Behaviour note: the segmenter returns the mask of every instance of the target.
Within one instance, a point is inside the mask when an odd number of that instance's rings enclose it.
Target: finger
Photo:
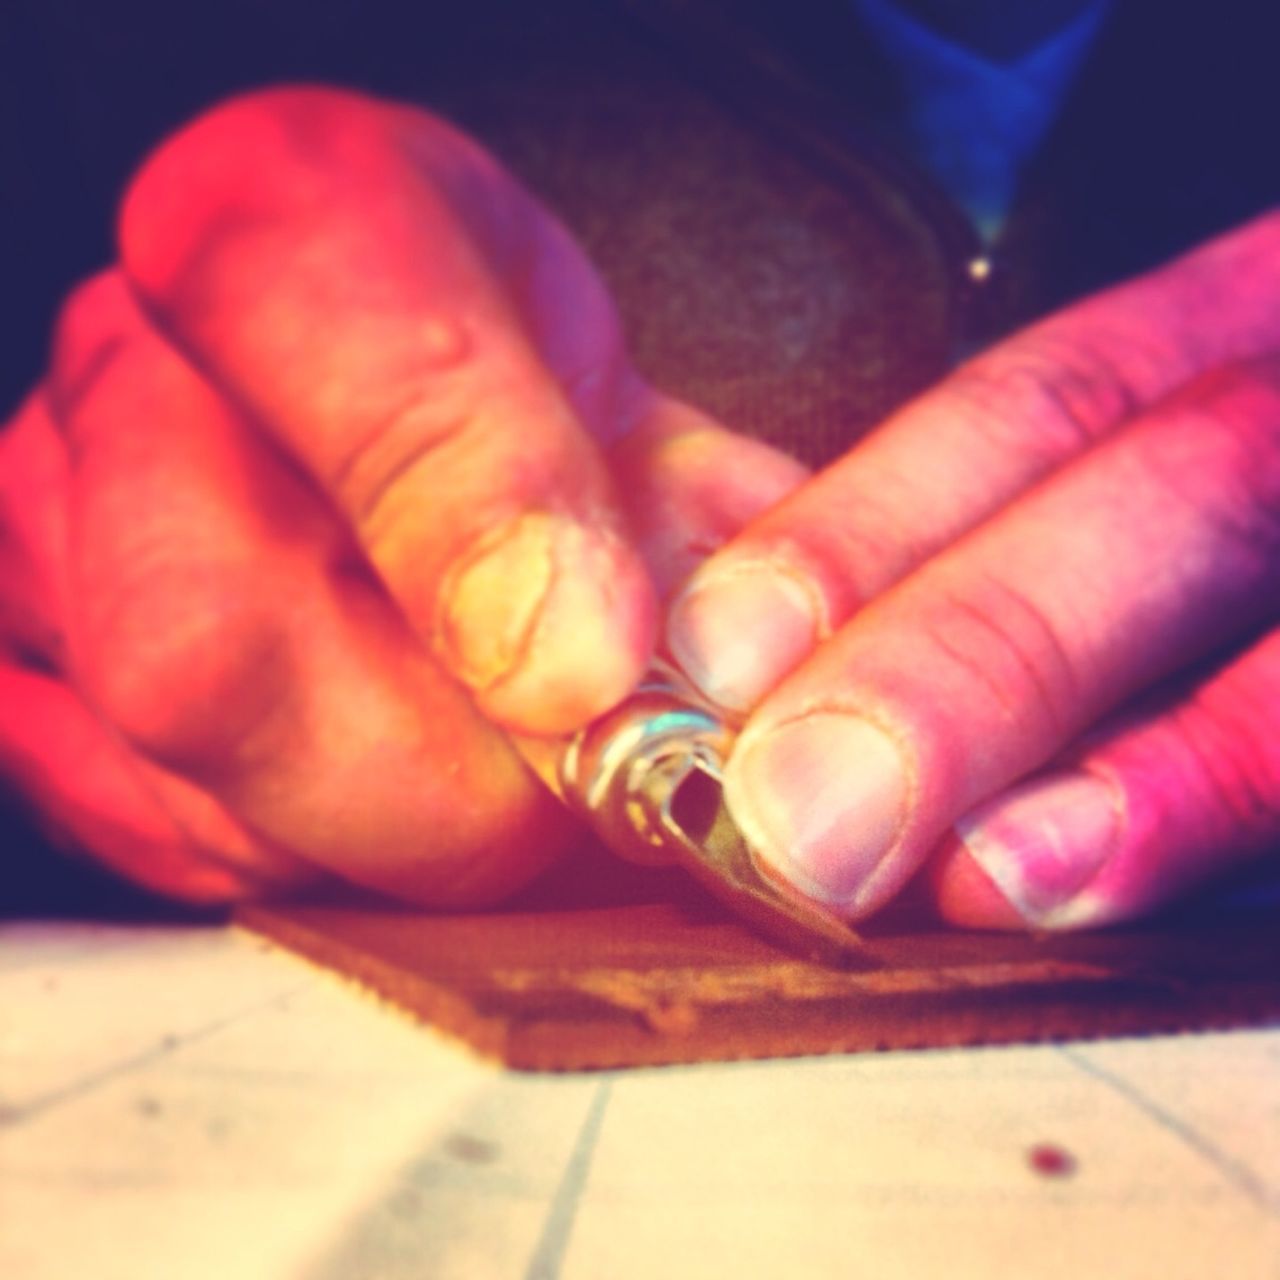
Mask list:
[[[166,896],[201,904],[223,903],[300,887],[314,880],[315,873],[296,860],[252,837],[204,794],[144,762],[113,738],[68,687],[52,676],[0,661],[0,700],[6,711],[0,722],[0,769],[26,796],[48,834],[94,856],[124,876]]]
[[[681,664],[710,697],[735,710],[748,709],[853,612],[1039,481],[1117,430],[1136,413],[1206,370],[1280,346],[1280,216],[1272,214],[1160,271],[1080,303],[976,358],[936,389],[910,405],[794,497],[766,515],[696,575],[669,615],[668,642]]]
[[[893,895],[960,815],[1043,763],[1122,700],[1274,617],[1280,574],[1280,451],[1274,432],[1280,419],[1280,362],[1275,357],[1226,371],[1158,407],[865,609],[771,696],[748,725],[725,775],[729,806],[762,856],[803,888],[857,916],[871,912]]]
[[[81,846],[126,875],[168,895],[206,903],[301,883],[310,875],[292,859],[252,838],[206,795],[136,758],[97,719],[65,683],[69,481],[67,457],[42,390],[30,396],[0,440],[0,650],[8,656],[0,659],[0,769],[17,784],[46,823],[54,823]]]
[[[1275,855],[1280,843],[1280,752],[1274,731],[1280,706],[1280,634],[1273,632],[1169,705],[1122,723],[1058,763],[1048,772],[997,796],[966,815],[931,866],[931,889],[944,915],[958,924],[981,927],[1081,928],[1113,923],[1144,915],[1210,880]]]
[[[108,279],[76,299],[60,334],[55,370],[73,466],[71,546],[75,609],[69,625],[73,669],[79,685],[136,750],[211,794],[255,834],[352,880],[412,899],[445,902],[494,897],[540,870],[564,845],[569,831],[563,813],[530,777],[502,736],[480,719],[464,693],[425,656],[375,583],[353,562],[333,517],[291,470],[263,446],[215,393],[142,322],[119,279]]]
[[[710,555],[739,533],[747,524],[805,482],[809,473],[801,463],[764,443],[729,431],[695,408],[655,391],[649,393],[637,412],[633,429],[609,451],[610,463],[618,481],[631,529],[661,596],[668,596]]]
[[[51,418],[44,389],[30,395],[0,436],[0,644],[29,664],[57,671],[63,664],[64,641],[62,620],[66,610],[67,468],[65,452]]]
[[[623,428],[635,386],[602,285],[566,237],[492,160],[426,115],[334,92],[291,90],[255,95],[215,111],[160,150],[136,179],[123,210],[121,241],[127,272],[165,328],[306,467],[344,514],[411,625],[472,690],[487,713],[525,732],[557,732],[575,727],[622,696],[644,668],[652,642],[656,604],[642,563],[632,548],[590,426],[602,433]]]

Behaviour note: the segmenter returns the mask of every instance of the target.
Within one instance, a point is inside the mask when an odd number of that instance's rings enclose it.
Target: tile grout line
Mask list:
[[[51,1109],[90,1093],[100,1086],[135,1069],[145,1066],[191,1044],[207,1038],[242,1018],[286,1001],[312,984],[308,981],[299,983],[266,999],[244,1006],[201,1027],[182,1034],[168,1033],[140,1052],[112,1064],[61,1088],[10,1109],[0,1106],[0,1132],[35,1118]]]
[[[565,1168],[562,1179],[554,1194],[538,1240],[534,1248],[523,1280],[557,1280],[578,1210],[612,1089],[612,1079],[605,1079],[600,1083],[592,1100]]]
[[[1107,1086],[1188,1148],[1212,1165],[1223,1177],[1253,1202],[1273,1216],[1280,1217],[1280,1200],[1252,1168],[1229,1154],[1198,1131],[1149,1097],[1130,1081],[1093,1061],[1080,1051],[1066,1045],[1058,1045],[1058,1052],[1078,1069]]]

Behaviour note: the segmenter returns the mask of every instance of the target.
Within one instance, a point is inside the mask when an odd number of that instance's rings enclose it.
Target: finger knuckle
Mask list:
[[[283,86],[262,90],[235,100],[209,117],[206,146],[218,142],[220,150],[229,146],[251,144],[244,158],[258,170],[263,161],[320,172],[344,169],[368,153],[370,148],[384,144],[388,135],[388,111],[378,99],[351,91],[315,86]]]
[[[122,581],[97,608],[86,609],[76,636],[76,666],[81,681],[98,709],[133,747],[155,761],[188,776],[205,779],[246,766],[268,736],[289,677],[284,632],[270,607],[245,593],[200,591],[197,573],[159,574]]]
[[[1005,450],[1022,455],[1041,455],[1046,466],[1076,455],[1092,446],[1106,426],[1130,416],[1137,408],[1135,395],[1121,369],[1096,347],[1063,335],[1055,322],[1048,322],[961,368],[946,385],[975,429]]]
[[[432,488],[432,473],[441,469],[442,457],[451,442],[460,441],[474,420],[475,410],[458,395],[452,395],[434,378],[431,385],[416,387],[382,415],[374,418],[357,436],[356,443],[337,464],[330,483],[340,503],[368,539],[373,539],[395,520],[400,495],[407,490],[420,496]]]
[[[1280,360],[1270,357],[1229,365],[1188,386],[1173,405],[1157,447],[1148,451],[1151,472],[1165,491],[1193,510],[1215,543],[1268,573],[1280,559]]]
[[[998,719],[1030,729],[1039,741],[1058,743],[1067,737],[1077,717],[1083,683],[1074,658],[1058,632],[1057,626],[1027,593],[988,574],[955,589],[940,588],[934,607],[923,626],[944,668],[950,665],[969,687],[983,690],[996,708]]]
[[[1275,678],[1266,679],[1261,685],[1251,679],[1226,679],[1214,681],[1172,716],[1173,729],[1191,755],[1195,771],[1208,794],[1211,813],[1224,815],[1230,828],[1246,837],[1273,839],[1280,830],[1280,745],[1275,744],[1273,728],[1280,709],[1280,671]]]
[[[300,198],[317,198],[316,181],[327,175],[340,179],[366,172],[380,160],[408,159],[441,180],[501,172],[497,162],[478,144],[437,115],[419,108],[403,106],[355,91],[315,85],[281,85],[235,95],[209,109],[158,147],[139,171],[126,196],[126,209],[172,213],[192,203],[179,201],[179,183],[192,188],[206,206],[211,195],[244,201],[252,190],[278,195],[292,188]]]
[[[120,241],[126,269],[154,306],[163,306],[203,256],[228,238],[292,210],[306,218],[338,201],[359,198],[371,170],[385,159],[387,130],[384,109],[375,100],[353,93],[328,89],[287,87],[264,90],[231,99],[202,116],[162,144],[146,161],[125,192],[120,219]]]
[[[162,148],[160,154],[202,163],[213,158],[239,162],[236,168],[241,171],[248,165],[258,170],[264,162],[304,158],[319,162],[341,150],[343,142],[353,131],[381,133],[385,128],[385,109],[377,99],[352,91],[312,85],[283,85],[264,88],[233,96],[208,110]]]
[[[120,271],[115,267],[95,275],[78,285],[67,298],[55,323],[48,381],[50,400],[56,422],[62,427],[90,395],[125,346],[138,331],[142,322]]]
[[[433,192],[441,192],[445,205],[469,195],[468,206],[492,212],[495,189],[511,198],[517,190],[496,160],[478,144],[434,114],[352,91],[319,86],[272,86],[233,97],[212,108],[162,143],[146,160],[126,190],[120,221],[121,241],[128,270],[145,285],[190,256],[201,242],[290,209],[313,218],[329,206],[367,202],[391,185],[404,194],[410,166],[430,180],[415,187],[411,198],[429,212]]]
[[[905,527],[901,512],[874,494],[860,495],[856,504],[850,504],[842,493],[834,491],[799,521],[784,510],[768,513],[747,535],[740,535],[736,543],[752,560],[783,565],[801,581],[812,585],[822,603],[825,620],[833,624],[842,622],[934,550],[913,528]]]
[[[356,443],[334,472],[331,487],[376,565],[407,553],[420,560],[435,552],[447,559],[448,548],[426,545],[439,534],[441,542],[469,541],[476,531],[504,518],[512,504],[523,505],[560,488],[567,457],[558,432],[547,425],[563,408],[514,375],[508,378],[495,368],[501,361],[492,359],[482,367],[471,361],[446,373],[428,373],[392,407],[357,434]],[[414,531],[415,545],[401,545],[406,530]],[[533,424],[525,431],[514,424]]]

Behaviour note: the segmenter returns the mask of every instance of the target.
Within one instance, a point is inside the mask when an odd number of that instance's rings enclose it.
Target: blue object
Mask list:
[[[939,33],[889,0],[851,0],[872,38],[899,73],[907,98],[906,117],[896,125],[900,140],[922,166],[931,172],[968,216],[985,241],[994,240],[1015,197],[1020,173],[1050,128],[1076,74],[1111,7],[1112,0],[1097,0],[1061,29],[1018,58],[999,62]]]

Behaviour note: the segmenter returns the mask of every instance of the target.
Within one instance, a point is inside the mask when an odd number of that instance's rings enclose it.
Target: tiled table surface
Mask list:
[[[335,978],[236,929],[22,923],[0,929],[0,1276],[17,1278],[359,1280],[700,1276],[1047,1277],[1280,1280],[1280,1030],[1151,1040],[668,1068],[599,1075],[525,1076],[499,1071]]]

